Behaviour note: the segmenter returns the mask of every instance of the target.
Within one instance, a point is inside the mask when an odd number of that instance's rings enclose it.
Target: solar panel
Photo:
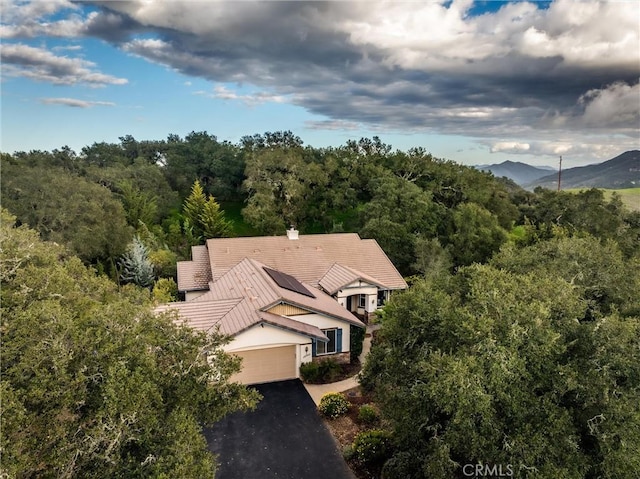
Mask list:
[[[273,269],[266,267],[262,267],[265,271],[274,281],[277,285],[285,289],[310,297],[315,298],[315,297],[302,283],[292,276]]]

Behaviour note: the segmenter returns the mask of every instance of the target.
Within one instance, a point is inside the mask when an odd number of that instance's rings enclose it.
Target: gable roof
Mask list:
[[[357,233],[337,233],[333,234],[299,235],[297,240],[291,240],[286,236],[275,236],[224,238],[209,239],[206,244],[209,260],[209,269],[213,281],[217,280],[245,258],[253,258],[271,268],[293,276],[302,282],[317,287],[320,281],[336,262],[371,278],[375,278],[377,284],[387,289],[405,289],[407,285],[403,278],[374,239],[361,239]],[[181,282],[180,276],[178,282],[180,291],[186,291],[190,281]]]
[[[273,325],[298,332],[317,339],[326,340],[326,336],[317,327],[289,318],[269,313],[265,311],[277,303],[288,303],[302,308],[312,313],[319,313],[357,326],[364,327],[363,323],[336,302],[332,297],[308,284],[302,284],[314,292],[312,297],[279,286],[267,272],[264,265],[254,259],[244,259],[215,281],[209,282],[209,292],[190,301],[171,303],[155,308],[159,312],[174,309],[178,311],[181,318],[188,324],[200,330],[207,331],[216,325],[223,334],[235,335],[263,321]]]
[[[379,281],[366,274],[349,267],[336,263],[325,273],[325,275],[319,280],[319,286],[331,295],[335,293],[342,288],[356,281],[361,280],[374,286],[385,287]]]
[[[279,286],[265,270],[265,265],[256,260],[246,258],[232,268],[223,276],[209,284],[210,291],[190,302],[207,301],[214,299],[229,299],[242,296],[248,300],[254,310],[266,310],[274,305],[282,302],[294,305],[310,311],[330,316],[358,326],[363,326],[362,322],[338,303],[330,296],[320,290],[302,282],[300,283],[315,294],[310,296]]]

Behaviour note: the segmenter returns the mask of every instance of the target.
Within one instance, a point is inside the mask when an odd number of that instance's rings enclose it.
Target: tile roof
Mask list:
[[[405,289],[407,284],[375,240],[371,239],[361,239],[357,233],[338,233],[334,234],[300,235],[297,240],[291,240],[286,236],[241,237],[237,238],[219,238],[207,240],[210,263],[210,270],[214,281],[221,277],[228,271],[245,258],[253,258],[270,267],[293,276],[299,280],[317,287],[321,279],[335,263],[351,268],[371,278],[375,278],[377,284],[389,289]],[[183,285],[179,282],[179,290],[184,291]]]
[[[173,303],[158,307],[155,311],[177,310],[182,319],[197,329],[206,331],[217,325],[223,334],[234,335],[262,321],[299,332],[313,337],[326,338],[318,328],[295,320],[262,311],[280,302],[285,302],[359,326],[364,327],[363,323],[336,302],[332,297],[308,284],[303,284],[314,292],[314,298],[280,287],[265,270],[263,264],[253,259],[244,259],[237,264],[216,280],[209,283],[209,292],[190,301]]]
[[[203,302],[196,302],[192,301],[186,302],[179,302],[164,304],[155,308],[155,311],[160,313],[172,310],[178,311],[180,319],[196,330],[205,332],[209,330],[220,323],[221,319],[237,306],[244,298],[230,298],[232,299],[214,300]],[[222,328],[225,334],[231,334],[227,328]]]
[[[376,286],[385,287],[379,281],[366,274],[349,267],[336,263],[335,263],[325,274],[319,281],[319,286],[329,294],[334,294],[339,290],[347,285],[359,280],[363,280],[363,281]]]
[[[190,291],[206,289],[212,278],[210,264],[209,254],[206,245],[200,245],[191,247],[192,255],[192,261],[183,261],[177,262],[177,277],[180,291]]]

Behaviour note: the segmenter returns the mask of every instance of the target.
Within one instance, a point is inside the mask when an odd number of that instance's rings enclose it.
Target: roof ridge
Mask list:
[[[215,283],[215,281],[211,281],[207,284],[209,284],[209,290],[203,294],[192,299],[188,301],[182,301],[188,303],[199,303],[217,301],[231,301],[235,300],[240,301],[245,298],[243,296],[239,296],[227,298],[208,299],[208,296],[213,295],[211,289],[211,285]]]
[[[318,282],[319,286],[322,282],[322,281],[332,269],[336,266],[342,266],[337,262],[333,262],[329,268],[325,271],[321,278],[319,278]]]

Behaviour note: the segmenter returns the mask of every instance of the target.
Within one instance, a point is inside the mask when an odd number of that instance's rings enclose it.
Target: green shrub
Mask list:
[[[368,404],[363,404],[365,405],[360,406],[358,413],[358,421],[364,424],[372,425],[377,423],[379,420],[379,415],[376,409],[372,406]]]
[[[334,359],[326,359],[319,362],[319,370],[320,380],[323,382],[332,382],[338,377],[342,370],[341,365]]]
[[[310,383],[319,382],[320,378],[320,369],[318,363],[312,362],[302,363],[300,367],[300,374],[304,382]]]
[[[369,430],[357,434],[352,445],[353,449],[353,458],[363,465],[370,466],[380,466],[390,457],[392,452],[391,441],[391,436],[388,431],[380,430]]]
[[[385,461],[382,471],[381,477],[388,479],[406,479],[412,477],[437,477],[435,476],[426,476],[419,473],[425,469],[423,469],[424,465],[419,455],[408,452],[396,452],[389,460]],[[444,470],[440,476],[441,477],[454,477],[453,472]]]
[[[318,362],[304,363],[300,366],[300,373],[303,381],[310,383],[322,383],[333,382],[338,377],[342,370],[341,365],[334,359],[329,358]]]
[[[332,419],[344,415],[348,412],[350,405],[348,401],[344,395],[340,393],[327,393],[321,399],[318,408],[321,414]]]
[[[343,456],[346,461],[353,459],[354,455],[354,450],[353,446],[351,444],[347,445],[343,448]]]
[[[362,353],[366,330],[364,328],[351,325],[350,328],[350,361],[352,362],[359,358],[360,354]]]
[[[152,293],[153,299],[158,303],[166,303],[178,300],[178,287],[173,278],[161,278],[157,280],[153,288]]]

